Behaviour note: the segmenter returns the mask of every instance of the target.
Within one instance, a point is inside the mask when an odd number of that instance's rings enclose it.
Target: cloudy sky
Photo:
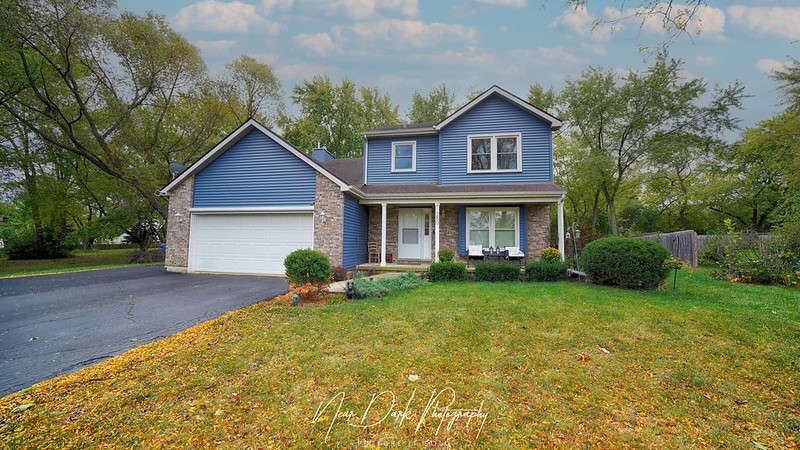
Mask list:
[[[524,97],[531,82],[560,88],[566,78],[575,77],[591,65],[623,72],[647,67],[648,52],[639,51],[642,46],[654,47],[664,40],[660,19],[645,20],[627,19],[637,11],[627,9],[620,11],[620,4],[632,5],[633,1],[590,0],[586,9],[574,10],[564,6],[564,0],[297,0],[119,0],[119,8],[141,13],[150,10],[167,17],[174,28],[200,48],[212,74],[222,71],[224,64],[244,53],[271,65],[281,80],[287,99],[293,85],[320,73],[335,79],[348,78],[359,84],[380,87],[406,113],[414,90],[425,92],[443,81],[458,94],[460,103],[468,92],[496,84]],[[708,0],[708,6],[699,10],[689,28],[693,36],[683,36],[671,45],[671,55],[685,60],[685,77],[703,77],[711,86],[739,80],[750,95],[740,116],[747,127],[780,111],[779,93],[767,74],[782,67],[790,57],[800,58],[800,0],[758,0],[746,2]],[[607,24],[592,29],[596,19],[611,19]]]

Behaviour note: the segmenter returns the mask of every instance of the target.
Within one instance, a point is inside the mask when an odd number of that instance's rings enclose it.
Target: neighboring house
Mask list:
[[[328,254],[332,263],[351,269],[368,260],[368,242],[380,247],[381,265],[386,265],[388,253],[394,261],[434,261],[440,248],[452,248],[464,259],[470,243],[496,247],[519,247],[529,256],[536,257],[549,242],[550,204],[558,204],[561,219],[565,191],[553,183],[552,132],[561,126],[561,120],[494,85],[440,123],[386,127],[364,133],[364,158],[336,159],[320,148],[310,157],[252,119],[245,123],[160,191],[170,198],[168,224],[166,266],[172,271],[283,274],[283,257],[297,248],[315,248]],[[559,248],[563,254],[563,220],[559,220]]]

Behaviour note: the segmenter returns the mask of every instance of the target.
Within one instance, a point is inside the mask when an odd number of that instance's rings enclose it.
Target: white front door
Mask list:
[[[431,260],[431,211],[427,208],[399,208],[398,225],[398,259]]]

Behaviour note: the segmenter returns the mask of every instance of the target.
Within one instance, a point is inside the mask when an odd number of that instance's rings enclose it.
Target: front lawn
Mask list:
[[[484,448],[577,447],[692,447],[777,448],[796,447],[800,436],[800,294],[796,289],[739,285],[713,280],[702,272],[682,273],[676,291],[632,292],[570,283],[436,284],[382,298],[311,308],[275,307],[272,302],[263,302],[96,365],[0,399],[0,441],[9,447],[53,448],[106,445],[127,448],[304,447],[384,447]]]
[[[10,260],[0,257],[0,278],[4,277],[66,272],[127,266],[132,254],[137,250],[134,249],[112,249],[104,250],[76,251],[74,257],[68,258],[37,260]]]

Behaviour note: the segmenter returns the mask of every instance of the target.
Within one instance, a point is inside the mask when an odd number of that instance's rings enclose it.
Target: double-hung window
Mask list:
[[[512,172],[521,171],[521,134],[476,135],[468,136],[468,173],[492,172]]]
[[[467,208],[467,231],[468,245],[480,245],[484,247],[519,247],[519,208],[513,207],[499,207],[497,208]]]
[[[414,172],[416,169],[416,141],[411,141],[407,142],[392,142],[392,172]]]

